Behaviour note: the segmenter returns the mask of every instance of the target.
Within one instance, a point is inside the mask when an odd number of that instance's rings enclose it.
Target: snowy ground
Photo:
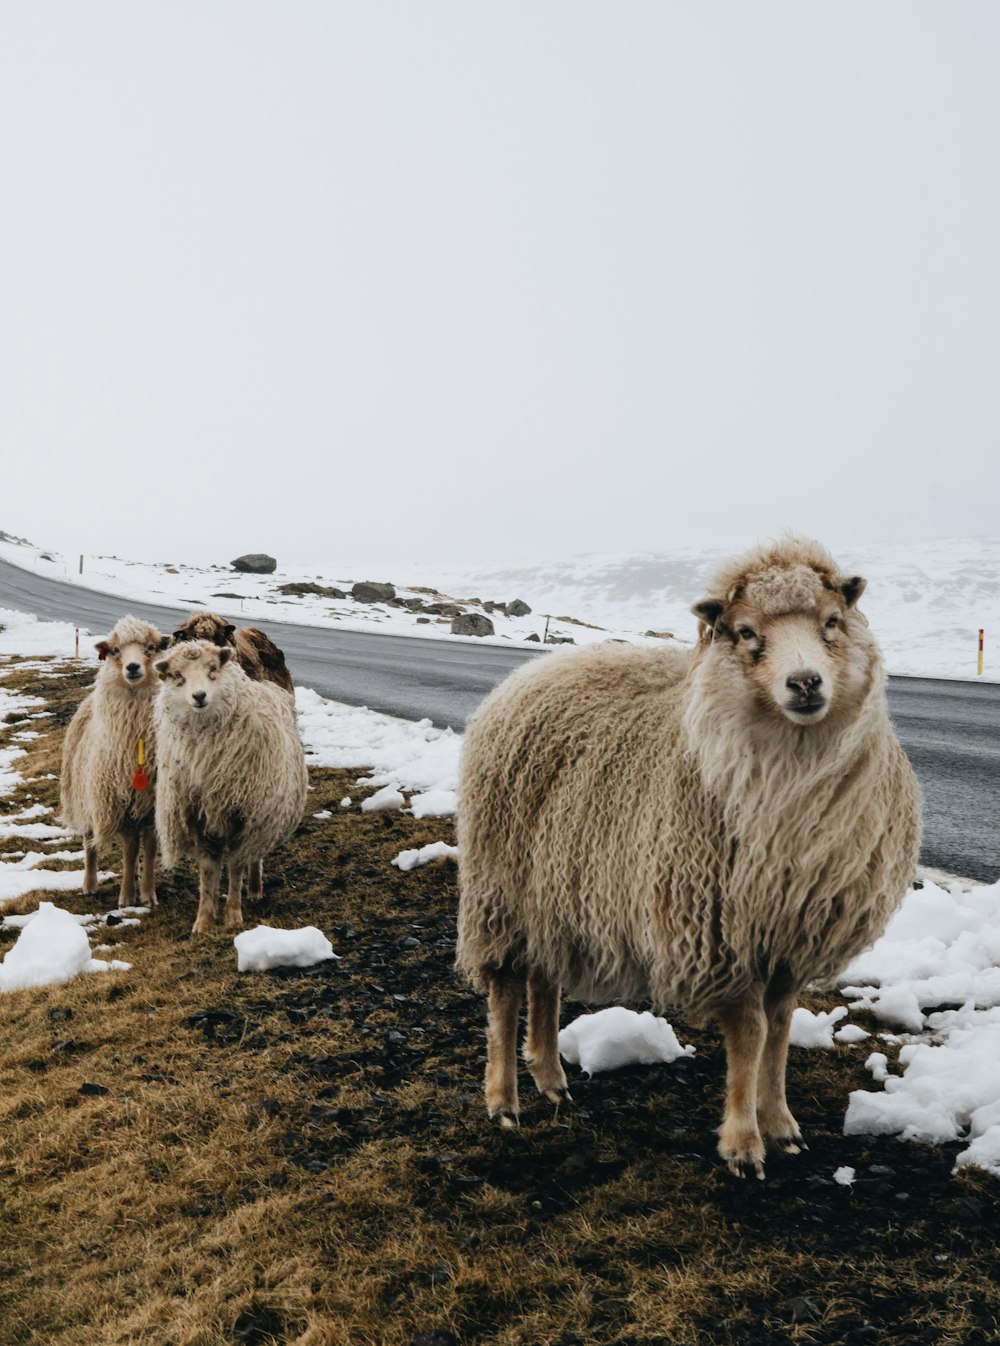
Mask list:
[[[696,626],[689,607],[703,593],[706,577],[724,553],[684,550],[629,555],[593,554],[530,565],[483,565],[445,570],[415,563],[333,564],[319,568],[283,564],[272,576],[237,574],[229,565],[193,566],[181,562],[145,563],[104,556],[85,556],[83,575],[78,574],[79,557],[0,540],[0,557],[43,575],[122,596],[124,604],[153,603],[212,608],[237,621],[270,620],[463,640],[477,638],[450,635],[450,619],[433,614],[418,623],[418,614],[401,608],[312,595],[297,596],[279,593],[282,585],[308,583],[349,592],[354,581],[375,579],[394,583],[399,599],[431,603],[449,597],[481,612],[473,600],[507,603],[520,597],[533,611],[519,618],[492,611],[496,643],[519,643],[545,634],[547,615],[550,635],[569,637],[580,644],[611,637],[652,644],[647,632],[669,633],[685,643],[694,640]],[[985,679],[1000,681],[1000,539],[969,539],[832,549],[845,570],[867,576],[869,584],[861,604],[881,644],[890,673],[949,678],[977,678],[978,629],[987,631]]]
[[[848,968],[841,979],[842,1004],[822,1015],[797,1012],[792,1039],[797,1046],[865,1052],[872,1089],[851,1094],[845,1118],[845,1131],[887,1134],[930,1144],[962,1138],[968,1142],[957,1163],[976,1163],[1000,1175],[1000,884],[972,889],[929,882],[909,892],[883,937]],[[460,736],[424,721],[416,724],[323,700],[312,690],[297,691],[299,721],[310,763],[363,770],[358,785],[378,787],[390,807],[405,807],[423,815],[448,816],[454,812]],[[25,838],[25,853],[0,860],[0,903],[29,890],[80,889],[83,868],[65,874],[45,870],[47,853],[83,859],[68,834],[36,807],[0,816],[3,834]],[[71,654],[73,629],[0,611],[0,653]],[[629,1056],[629,1020],[616,1013],[588,1044],[591,1061],[622,1064]],[[0,740],[0,804],[19,782],[17,767],[25,734],[36,732],[18,725]],[[649,1055],[651,1039],[666,1042],[666,1055],[683,1049],[664,1029],[643,1019],[634,1050]],[[0,724],[9,710],[43,712],[27,698],[5,691],[0,668]],[[399,870],[452,852],[449,848],[427,847],[428,854],[405,852],[394,861]],[[873,1035],[850,1019],[853,1010],[871,1011],[880,1026]],[[898,1069],[890,1069],[885,1047],[901,1045]],[[15,974],[8,965],[13,949],[0,969],[0,986]],[[88,970],[76,939],[76,970]],[[341,808],[359,807],[346,797]]]

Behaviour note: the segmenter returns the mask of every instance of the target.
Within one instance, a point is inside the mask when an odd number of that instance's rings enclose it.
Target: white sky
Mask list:
[[[40,543],[143,558],[226,562],[243,550],[269,550],[283,562],[369,557],[453,561],[749,542],[789,526],[838,544],[997,533],[1000,420],[1000,7],[988,0],[828,0],[592,3],[587,0],[381,0],[179,0],[174,4],[0,0],[0,527]]]

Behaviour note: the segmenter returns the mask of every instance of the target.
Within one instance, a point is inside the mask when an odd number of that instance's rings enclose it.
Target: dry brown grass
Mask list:
[[[679,1028],[699,1053],[678,1067],[636,1070],[574,1083],[575,1107],[561,1116],[532,1101],[515,1136],[490,1130],[481,1114],[482,1006],[452,976],[455,876],[447,862],[401,875],[389,862],[399,850],[452,836],[449,823],[339,809],[340,797],[359,794],[354,773],[315,771],[308,814],[331,808],[330,820],[310,817],[267,867],[263,920],[276,925],[319,924],[344,958],[307,973],[239,976],[228,938],[191,938],[195,884],[180,871],[161,883],[162,905],[137,928],[108,932],[133,970],[0,997],[0,1344],[12,1346],[213,1346],[278,1342],[309,1346],[438,1346],[479,1341],[497,1346],[671,1346],[902,1341],[956,1346],[995,1341],[1000,1297],[993,1215],[999,1184],[980,1173],[951,1178],[952,1153],[840,1136],[848,1088],[867,1086],[862,1051],[793,1054],[793,1106],[812,1138],[811,1153],[773,1166],[766,1185],[732,1182],[712,1155],[723,1064],[713,1035]],[[19,766],[27,783],[0,811],[56,801],[60,733],[91,676],[70,663],[44,678],[34,664],[7,664],[0,677],[44,697],[55,714]],[[859,1169],[853,1191],[829,1181],[841,1162]],[[58,896],[72,910],[94,909],[94,899]],[[107,883],[96,909],[112,909],[116,885]]]

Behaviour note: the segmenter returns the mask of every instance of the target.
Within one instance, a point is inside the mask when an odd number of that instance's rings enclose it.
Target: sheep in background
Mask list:
[[[812,979],[831,976],[880,934],[913,877],[919,849],[919,801],[915,778],[889,722],[880,653],[856,604],[866,581],[841,575],[826,549],[805,540],[787,539],[735,559],[717,573],[707,597],[695,606],[700,636],[694,652],[603,646],[547,656],[515,672],[484,703],[466,729],[458,807],[460,893],[457,965],[488,998],[487,1108],[507,1126],[517,1122],[516,1034],[522,994],[527,991],[526,1061],[540,1092],[555,1102],[568,1096],[557,1044],[559,991],[587,1001],[646,998],[720,1024],[727,1048],[727,1094],[718,1150],[734,1173],[763,1175],[764,1142],[794,1154],[803,1142],[784,1095],[789,1025],[801,988]]]
[[[294,695],[294,685],[282,652],[263,631],[254,627],[237,628],[219,615],[211,612],[199,612],[193,614],[173,632],[174,643],[179,643],[190,640],[207,640],[221,648],[228,646],[234,650],[240,665],[251,680],[258,681],[270,681]]]
[[[169,644],[169,638],[139,618],[124,616],[107,637],[95,644],[102,664],[94,686],[77,708],[64,737],[60,785],[62,818],[66,826],[83,835],[85,855],[83,893],[95,893],[98,886],[98,854],[119,838],[123,857],[118,906],[135,904],[137,860],[142,849],[139,895],[143,905],[156,905],[155,862],[157,841],[154,827],[155,743],[153,727],[153,705],[158,683],[153,667],[154,660]],[[140,765],[140,741],[144,762]]]
[[[164,679],[154,713],[159,759],[156,824],[165,865],[172,866],[189,854],[198,860],[200,897],[194,933],[206,933],[222,920],[227,930],[242,926],[241,892],[246,869],[259,876],[262,858],[290,835],[301,820],[306,800],[307,772],[292,699],[272,683],[251,681],[229,648],[198,640],[181,643],[154,665]],[[223,860],[228,864],[228,891],[224,913],[220,913],[220,877]]]

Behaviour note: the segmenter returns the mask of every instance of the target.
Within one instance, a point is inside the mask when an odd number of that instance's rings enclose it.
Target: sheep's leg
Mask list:
[[[241,902],[243,881],[246,867],[235,865],[231,859],[228,863],[228,889],[224,914],[224,925],[226,929],[242,929],[243,923]]]
[[[150,825],[143,829],[141,836],[140,900],[143,905],[151,908],[157,906],[157,899],[155,885],[155,870],[157,850],[157,835],[154,826]]]
[[[98,888],[98,852],[92,836],[86,835],[84,839],[85,866],[82,892],[88,895],[96,893]]]
[[[192,933],[210,933],[216,927],[218,916],[218,903],[221,869],[221,856],[203,851],[199,856],[199,906]]]
[[[769,986],[764,1003],[768,1026],[766,1041],[762,1055],[758,1083],[758,1121],[764,1140],[789,1154],[796,1154],[806,1147],[797,1124],[787,1105],[786,1096],[786,1072],[790,1023],[797,999],[797,988]]]
[[[486,973],[488,992],[487,1056],[485,1088],[488,1116],[498,1118],[502,1127],[513,1127],[518,1124],[519,1112],[517,1074],[517,1040],[520,1009],[524,991],[524,977],[506,967]]]
[[[757,1094],[758,1080],[768,1027],[761,990],[757,988],[723,1010],[718,1017],[725,1040],[727,1055],[727,1087],[724,1119],[719,1131],[719,1152],[733,1174],[742,1177],[752,1171],[759,1179],[764,1177],[764,1146],[757,1120]]]
[[[252,902],[261,900],[263,893],[263,881],[262,860],[251,862],[248,869],[248,900]]]
[[[130,829],[121,835],[122,852],[122,873],[118,903],[119,908],[135,905],[136,889],[136,873],[140,839],[138,830]]]
[[[527,1030],[524,1049],[524,1059],[541,1094],[556,1105],[571,1098],[560,1058],[558,1044],[558,1032],[560,989],[539,971],[533,969],[527,977]]]

